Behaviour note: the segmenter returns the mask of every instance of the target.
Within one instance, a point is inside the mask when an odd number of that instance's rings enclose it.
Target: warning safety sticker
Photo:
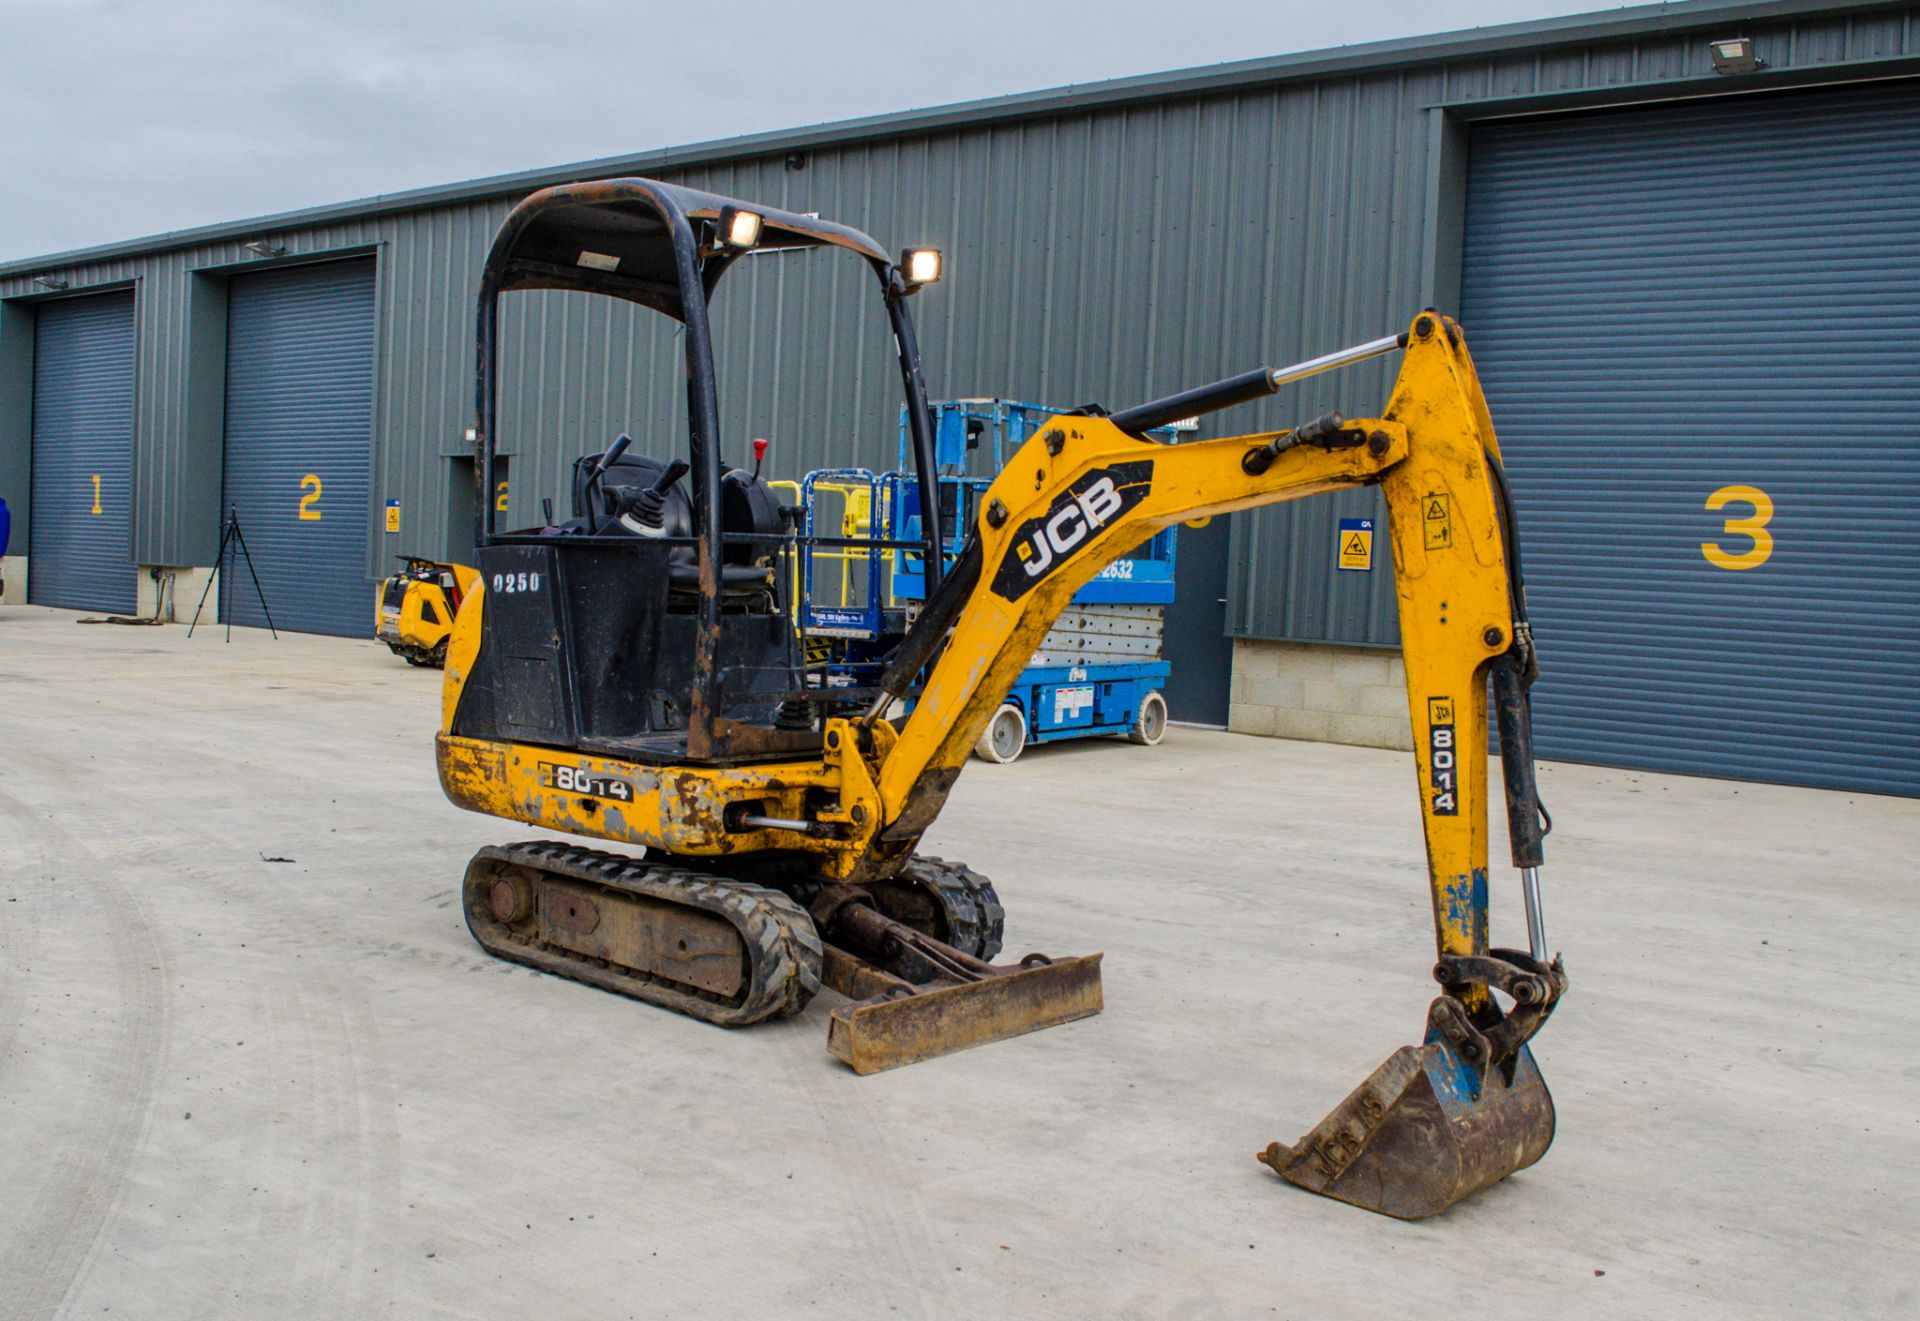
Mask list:
[[[1375,521],[1369,518],[1343,518],[1339,520],[1337,538],[1337,569],[1341,571],[1370,571]]]
[[[1450,496],[1442,493],[1433,493],[1422,497],[1424,545],[1427,550],[1445,549],[1451,546]]]

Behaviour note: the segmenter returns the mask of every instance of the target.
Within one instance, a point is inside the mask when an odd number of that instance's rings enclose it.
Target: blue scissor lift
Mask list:
[[[1166,724],[1165,686],[1171,668],[1161,653],[1164,612],[1174,592],[1174,531],[1168,528],[1107,569],[1079,591],[1014,683],[974,750],[987,761],[1011,762],[1028,743],[1117,734],[1147,746],[1159,742]],[[900,471],[878,474],[861,468],[812,472],[799,484],[807,536],[853,542],[840,548],[810,545],[800,558],[800,615],[817,681],[859,687],[897,640],[926,591],[922,556],[902,543],[920,543],[922,526],[918,486],[905,472],[910,437],[902,415]],[[999,399],[943,401],[932,406],[943,525],[940,541],[950,562],[958,555],[983,493],[1006,460],[1057,410]],[[1168,429],[1150,435],[1164,443],[1174,434]]]

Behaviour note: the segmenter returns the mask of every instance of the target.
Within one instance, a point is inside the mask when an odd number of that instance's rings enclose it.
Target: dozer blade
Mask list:
[[[1048,962],[1025,961],[1021,967],[998,968],[980,980],[912,987],[902,982],[870,998],[835,1008],[830,1017],[828,1051],[863,1076],[1093,1016],[1103,1009],[1100,953]],[[829,947],[825,980],[845,991],[835,965],[846,956]],[[872,982],[856,983],[855,993],[872,989]]]
[[[1508,1064],[1481,1071],[1466,1064],[1445,1040],[1431,1040],[1424,1045],[1401,1047],[1294,1147],[1273,1143],[1257,1157],[1287,1180],[1305,1189],[1407,1221],[1426,1218],[1538,1161],[1550,1146],[1556,1128],[1553,1103],[1528,1047],[1520,1046]]]

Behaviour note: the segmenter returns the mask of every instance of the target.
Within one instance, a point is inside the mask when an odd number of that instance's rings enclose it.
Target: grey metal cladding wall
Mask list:
[[[1466,246],[1466,309],[1515,491],[1543,672],[1535,700],[1542,756],[1882,792],[1920,794],[1920,308],[1920,82],[1513,123],[1476,135]],[[1763,499],[1772,509],[1753,536],[1726,522],[1754,515]],[[1708,497],[1730,487],[1737,498],[1715,512]],[[1703,545],[1735,558],[1718,568]]]
[[[266,598],[264,613],[250,577],[228,565],[222,594],[233,622],[259,626],[268,622],[287,630],[366,637],[372,630],[372,595],[365,560],[371,454],[374,318],[374,262],[364,260],[319,264],[249,275],[233,280],[229,294],[224,500],[238,509],[241,529]],[[405,538],[392,538],[396,552],[406,548]]]
[[[223,279],[230,274],[265,265],[237,240],[193,248],[116,259],[65,273],[76,289],[92,284],[137,281],[136,330],[139,352],[136,368],[133,533],[133,556],[141,564],[202,565],[212,563],[220,531],[220,453],[217,415],[200,434],[189,421],[189,315],[195,278]],[[359,220],[295,231],[264,234],[287,248],[290,259],[311,253],[369,252],[379,243],[384,225],[378,220]],[[0,293],[27,292],[24,280]],[[405,376],[395,378],[395,388],[411,388]],[[396,294],[383,291],[380,302],[386,306]]]
[[[1377,323],[1405,318],[1429,295],[1418,275],[1419,252],[1429,221],[1425,192],[1432,107],[1519,98],[1616,92],[1623,101],[1647,95],[1641,87],[1713,78],[1705,39],[1721,31],[1683,28],[1622,42],[1465,58],[1447,63],[1436,82],[1424,72],[1354,78],[1359,98],[1351,131],[1341,129],[1339,83],[1317,84],[1313,113],[1322,125],[1292,154],[1274,157],[1276,174],[1308,165],[1313,186],[1292,218],[1297,230],[1274,239],[1297,252],[1297,279],[1278,315],[1302,317],[1304,348],[1320,351],[1375,333]],[[1236,515],[1228,630],[1240,636],[1363,644],[1399,644],[1391,567],[1378,558],[1372,574],[1336,573],[1332,566],[1337,517],[1380,512],[1369,493]],[[1910,8],[1860,13],[1812,12],[1792,20],[1736,23],[1778,75],[1920,52],[1920,26]],[[1274,410],[1280,423],[1313,414],[1323,402],[1355,415],[1380,407],[1398,357],[1368,368],[1315,379],[1325,390]],[[1325,299],[1351,298],[1363,314],[1338,320]],[[1277,103],[1296,120],[1307,113],[1300,88]],[[1480,342],[1469,320],[1469,341]]]
[[[28,587],[34,604],[131,613],[136,605],[136,569],[129,554],[135,345],[133,293],[125,292],[57,300],[41,305],[37,314],[33,392],[33,450],[30,549],[16,546],[15,553],[29,553]]]
[[[1394,327],[1417,279],[1418,251],[1394,252],[1387,237],[1394,208],[1417,189],[1413,165],[1373,155],[1366,200],[1354,201],[1335,184],[1355,123],[1373,112],[1372,99],[1430,96],[1440,84],[1437,72],[1420,87],[1301,89],[1285,97],[1301,114],[1279,113],[1274,92],[1160,105],[815,153],[801,172],[773,160],[679,172],[680,182],[855,222],[892,248],[933,241],[949,252],[949,283],[924,290],[914,301],[932,389],[943,396],[995,394],[1060,403],[1121,405]],[[772,436],[771,470],[788,476],[825,464],[894,462],[899,386],[871,274],[844,254],[757,257],[723,282],[714,317],[728,455],[742,458],[749,435]],[[534,474],[555,495],[572,455],[603,445],[640,411],[646,391],[678,408],[683,384],[659,334],[628,354],[648,316],[606,315],[570,295],[509,295],[531,308],[508,317],[503,358],[503,438],[533,465],[516,458],[513,519],[524,522],[535,510]],[[1313,258],[1302,235],[1325,222],[1365,232],[1380,261],[1342,269]],[[1282,424],[1322,398],[1307,391],[1214,420],[1215,431]],[[1363,398],[1382,389],[1386,375],[1358,372]],[[1317,161],[1318,172],[1272,168],[1275,160]],[[1333,122],[1346,127],[1317,152],[1313,140]],[[564,440],[536,434],[543,414]],[[1316,309],[1309,320],[1288,313],[1295,305]]]

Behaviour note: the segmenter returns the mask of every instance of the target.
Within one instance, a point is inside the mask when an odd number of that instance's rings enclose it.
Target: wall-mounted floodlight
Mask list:
[[[287,250],[285,243],[277,243],[265,240],[257,240],[244,243],[243,247],[248,251],[259,257],[277,257],[285,254]]]
[[[54,276],[35,276],[32,283],[50,291],[65,291],[69,286],[69,282]]]
[[[722,208],[716,228],[716,244],[725,249],[744,250],[754,248],[760,242],[764,220],[760,214],[746,209],[729,206]]]
[[[902,255],[900,266],[904,282],[909,292],[938,281],[942,274],[943,261],[941,252],[936,248],[907,249]]]
[[[1745,37],[1737,37],[1709,42],[1709,47],[1712,64],[1716,73],[1724,75],[1746,74],[1757,71],[1764,64],[1758,57],[1752,40]]]

